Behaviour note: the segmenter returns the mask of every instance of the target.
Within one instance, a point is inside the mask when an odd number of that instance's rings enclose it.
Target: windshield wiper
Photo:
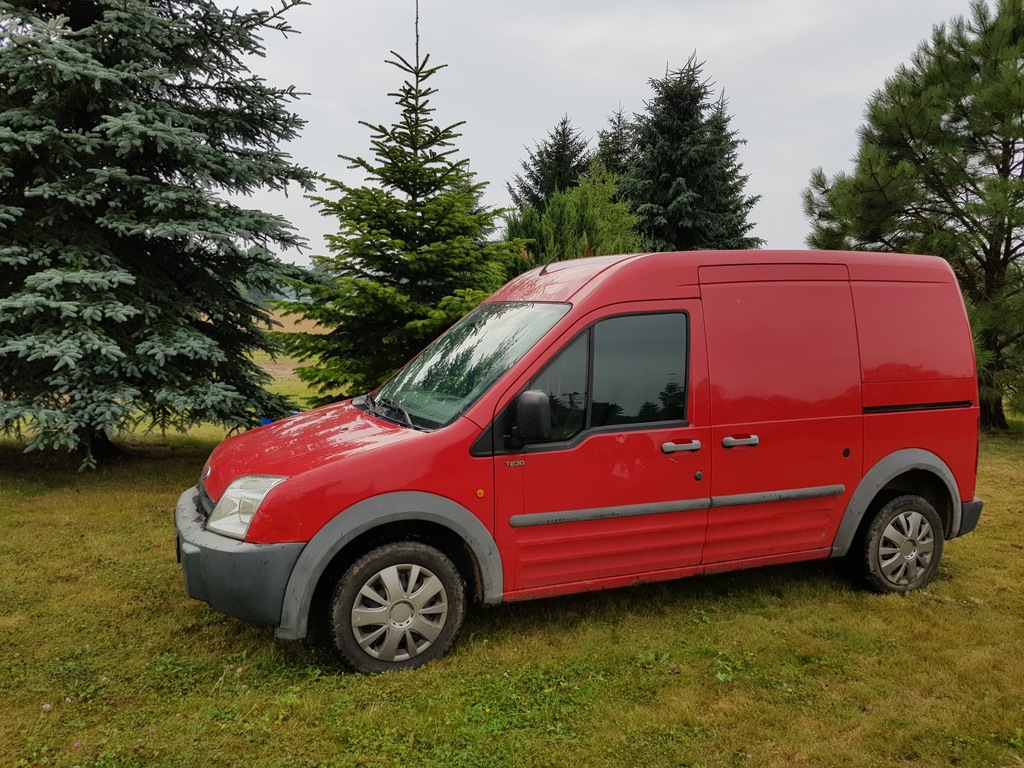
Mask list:
[[[368,407],[371,412],[381,417],[404,425],[414,429],[419,429],[412,420],[410,415],[407,410],[395,401],[388,398],[375,398],[371,395],[367,395],[365,399]],[[393,411],[400,415],[401,419],[394,418],[388,414],[388,411]]]
[[[375,401],[386,408],[390,409],[399,413],[402,417],[405,424],[411,428],[416,428],[407,410],[395,401],[387,398],[381,398]]]

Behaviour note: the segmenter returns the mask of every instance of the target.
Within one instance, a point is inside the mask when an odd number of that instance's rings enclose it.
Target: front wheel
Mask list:
[[[904,495],[891,500],[880,509],[866,530],[860,555],[862,574],[869,587],[880,593],[901,593],[924,587],[932,580],[938,567],[943,547],[943,529],[938,514],[928,501],[916,495]]]
[[[336,587],[332,608],[332,627],[335,645],[346,662],[359,672],[370,673],[416,668],[445,654],[452,644],[464,617],[465,607],[465,583],[451,560],[436,548],[417,542],[399,542],[383,546],[369,552],[349,567]]]

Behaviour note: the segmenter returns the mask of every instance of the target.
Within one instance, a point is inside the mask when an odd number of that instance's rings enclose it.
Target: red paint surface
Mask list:
[[[865,472],[887,456],[907,447],[935,452],[954,472],[963,501],[974,497],[977,443],[977,389],[970,333],[953,274],[943,261],[924,257],[845,253],[713,252],[601,258],[561,264],[523,275],[491,299],[570,302],[571,311],[517,364],[452,425],[433,432],[419,432],[377,419],[346,403],[312,411],[227,441],[212,454],[205,486],[215,500],[239,474],[271,474],[290,478],[268,494],[247,535],[255,542],[304,541],[356,502],[386,492],[412,490],[438,494],[468,508],[492,533],[502,555],[507,600],[827,556],[847,502]],[[691,322],[686,423],[603,430],[561,449],[471,456],[471,446],[536,373],[582,329],[606,316],[649,311],[685,311]],[[783,491],[841,485],[843,493],[825,497],[516,528],[508,524],[513,516]],[[864,410],[955,402],[960,408],[865,414]],[[700,451],[665,455],[660,445],[700,440]],[[758,436],[757,446],[727,449],[723,438]]]

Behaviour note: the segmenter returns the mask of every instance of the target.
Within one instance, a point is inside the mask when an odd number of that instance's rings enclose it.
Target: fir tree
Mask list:
[[[329,189],[341,194],[335,199],[325,196],[315,198],[323,215],[338,218],[340,233],[326,238],[331,255],[312,258],[323,279],[299,284],[305,300],[286,304],[287,311],[305,316],[330,331],[323,335],[297,334],[290,337],[290,350],[312,364],[299,369],[299,376],[321,394],[320,402],[373,389],[422,348],[504,281],[504,263],[516,256],[519,244],[489,242],[485,238],[500,211],[483,210],[480,200],[485,184],[477,182],[465,159],[455,159],[454,141],[462,122],[440,127],[433,122],[430,98],[437,91],[426,82],[445,66],[430,66],[428,54],[420,58],[417,9],[415,58],[412,62],[392,51],[390,63],[407,77],[395,97],[402,116],[392,127],[361,122],[372,131],[371,145],[375,160],[341,156],[366,173],[369,185],[356,187],[328,179]]]
[[[219,193],[250,193],[261,188],[311,187],[312,173],[291,163],[279,145],[297,135],[302,122],[286,108],[294,91],[272,87],[249,73],[243,58],[262,53],[261,31],[290,31],[281,15],[301,0],[284,0],[277,11],[222,11],[212,0],[51,0],[32,2],[0,2],[0,432],[25,436],[29,449],[83,449],[88,464],[110,447],[110,434],[141,422],[160,428],[183,428],[208,420],[240,428],[282,411],[288,403],[261,388],[266,379],[249,354],[267,347],[267,316],[245,291],[271,290],[285,271],[273,251],[301,243],[283,218],[228,202]]]
[[[636,154],[620,184],[620,194],[632,203],[640,233],[650,238],[655,250],[736,249],[757,248],[763,241],[748,235],[753,226],[747,217],[759,198],[743,196],[747,179],[738,160],[738,147],[745,143],[731,130],[724,97],[712,101],[712,84],[702,76],[703,65],[692,56],[684,68],[650,81],[655,94],[645,114],[636,116]]]
[[[598,131],[598,144],[596,156],[606,170],[617,176],[625,175],[634,159],[636,152],[636,126],[621,107],[607,118],[608,124],[608,129]]]
[[[531,207],[542,213],[551,197],[558,191],[565,192],[577,184],[579,179],[587,173],[591,157],[588,147],[588,140],[582,136],[582,131],[573,128],[569,116],[564,116],[549,133],[547,139],[530,151],[528,159],[521,163],[523,174],[516,174],[512,183],[506,186],[515,205],[520,208]]]

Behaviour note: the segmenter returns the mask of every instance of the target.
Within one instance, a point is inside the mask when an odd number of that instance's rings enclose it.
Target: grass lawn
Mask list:
[[[471,613],[453,654],[419,671],[370,677],[348,674],[320,645],[279,643],[270,629],[246,626],[186,598],[174,551],[173,509],[179,492],[192,484],[220,433],[211,431],[184,438],[149,438],[135,445],[136,457],[95,472],[77,473],[75,461],[24,456],[14,445],[0,443],[0,766],[416,766],[901,766],[1024,766],[1024,436],[985,437],[979,491],[987,505],[977,532],[947,544],[939,576],[929,589],[903,597],[874,595],[852,588],[839,564],[830,562],[788,566],[507,606]]]

